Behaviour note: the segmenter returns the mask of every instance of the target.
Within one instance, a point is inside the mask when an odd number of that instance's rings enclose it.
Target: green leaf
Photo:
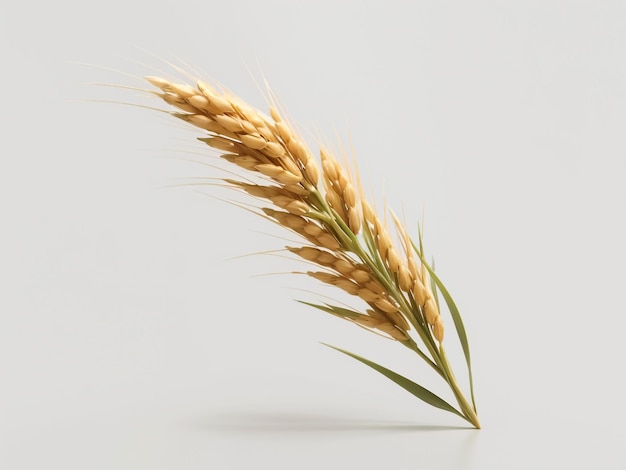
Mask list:
[[[362,357],[350,352],[328,344],[321,343],[327,346],[351,357],[359,361],[377,371],[403,388],[416,397],[429,404],[440,409],[453,413],[464,419],[466,419],[460,412],[447,402],[425,388],[406,378],[382,366]]]
[[[476,410],[471,362],[470,351],[465,328],[459,311],[449,292],[432,268],[422,259],[422,261],[431,275],[432,279],[437,286],[448,307],[448,309],[452,317],[455,328],[463,350],[467,365],[470,388],[470,392],[472,400],[472,404],[475,412]]]
[[[473,378],[469,345],[465,328],[459,311],[451,295],[443,283],[435,273],[434,268],[434,258],[432,267],[426,262],[423,250],[422,235],[418,228],[419,244],[419,248],[412,242],[414,250],[420,258],[422,262],[429,272],[433,283],[433,287],[437,287],[445,301],[452,318],[459,340],[461,344],[466,361],[468,372],[471,399],[474,410],[476,412],[476,408],[474,392]]]
[[[381,259],[376,244],[375,240],[368,223],[364,223],[362,230],[362,235],[368,250],[367,254],[374,267],[378,270],[382,272],[385,270],[384,264]]]
[[[352,310],[328,304],[323,305],[311,303],[304,301],[298,301],[297,302],[320,310],[342,318],[348,318],[352,319],[357,318],[363,315],[363,314]]]
[[[411,239],[413,246],[420,258],[423,258],[424,248],[423,250],[423,245],[422,228],[418,222],[418,233],[419,247],[419,251],[417,251],[417,249],[415,245]]]
[[[435,281],[434,283],[431,275],[431,288],[438,310],[441,311],[438,292],[437,285]],[[433,256],[432,261],[432,266],[433,272],[435,269],[435,261]]]

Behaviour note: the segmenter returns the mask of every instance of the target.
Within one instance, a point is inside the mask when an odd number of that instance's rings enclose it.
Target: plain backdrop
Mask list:
[[[625,468],[624,293],[626,252],[626,4],[621,1],[270,1],[86,2],[82,1],[0,3],[1,104],[0,173],[0,468],[12,469],[208,469],[419,468],[428,469]],[[179,76],[165,61],[202,73],[264,110],[265,79],[314,150],[320,140],[338,148],[338,139],[354,154],[369,192],[402,214],[414,236],[419,220],[424,222],[426,249],[463,312],[473,354],[478,408],[485,429],[475,432],[453,416],[427,406],[371,370],[319,344],[325,342],[344,347],[400,371],[451,400],[449,393],[420,362],[390,342],[297,303],[293,299],[317,300],[334,293],[303,277],[283,274],[304,266],[275,254],[239,256],[280,249],[290,237],[272,225],[221,200],[233,196],[219,187],[167,187],[189,176],[218,177],[224,172],[171,158],[209,155],[195,140],[199,134],[162,113],[104,101],[161,106],[139,91],[94,85],[100,83],[143,88],[142,75]],[[462,381],[467,377],[447,316],[449,352]]]

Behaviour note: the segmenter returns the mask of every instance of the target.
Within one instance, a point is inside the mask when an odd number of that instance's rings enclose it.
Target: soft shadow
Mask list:
[[[350,432],[354,431],[369,432],[381,431],[390,432],[422,432],[445,431],[463,431],[474,430],[469,426],[446,426],[400,421],[385,421],[374,419],[335,416],[319,413],[312,413],[308,414],[284,411],[263,412],[255,411],[235,411],[231,412],[222,412],[195,419],[186,420],[186,424],[196,429],[207,431],[230,433],[281,433]]]

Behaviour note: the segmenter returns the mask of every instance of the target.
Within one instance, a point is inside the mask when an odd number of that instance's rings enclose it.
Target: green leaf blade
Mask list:
[[[355,359],[380,373],[416,397],[430,405],[435,407],[452,413],[464,419],[466,419],[460,412],[447,402],[425,388],[405,377],[369,360],[350,352],[328,344],[322,343],[326,346]]]
[[[322,305],[298,300],[297,302],[331,314],[340,318],[356,319],[364,315],[354,310],[328,304]]]
[[[433,282],[433,289],[437,288],[440,292],[445,301],[452,318],[458,337],[462,347],[467,366],[470,389],[470,394],[474,411],[477,411],[475,402],[473,378],[471,363],[471,358],[468,339],[464,324],[460,313],[451,295],[439,277],[435,274],[434,267],[434,259],[432,268],[425,260],[421,231],[418,229],[419,243],[419,248],[413,243],[414,250],[430,274]]]
[[[459,340],[461,344],[466,361],[470,386],[470,393],[474,410],[476,412],[476,407],[474,395],[473,377],[472,372],[470,351],[466,331],[459,311],[450,293],[431,267],[422,260],[422,261],[431,275],[431,277],[445,301],[452,318]]]

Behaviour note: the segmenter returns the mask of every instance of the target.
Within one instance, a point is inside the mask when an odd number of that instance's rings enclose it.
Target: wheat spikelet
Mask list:
[[[261,214],[303,238],[303,245],[285,247],[289,252],[322,269],[305,273],[321,282],[338,288],[366,304],[362,309],[353,310],[332,306],[315,306],[402,344],[419,354],[451,385],[465,417],[477,426],[475,414],[462,396],[451,373],[442,345],[444,338],[444,325],[431,283],[431,273],[409,238],[407,230],[392,212],[396,232],[401,248],[394,244],[390,228],[376,213],[366,199],[357,174],[355,181],[348,170],[325,148],[319,149],[320,165],[307,145],[275,107],[270,106],[269,115],[261,113],[230,93],[219,91],[200,80],[193,85],[174,82],[158,77],[145,77],[159,91],[154,94],[176,109],[171,115],[202,130],[205,134],[198,139],[217,151],[222,159],[257,177],[253,180],[222,179],[224,183],[268,204],[260,207]],[[426,351],[421,350],[415,340],[421,341]]]

